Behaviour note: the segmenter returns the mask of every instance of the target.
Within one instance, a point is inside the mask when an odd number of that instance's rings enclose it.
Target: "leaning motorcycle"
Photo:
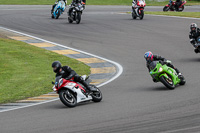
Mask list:
[[[70,5],[69,8],[68,17],[68,21],[69,23],[73,23],[73,21],[76,21],[77,24],[79,24],[81,20],[81,16],[84,9],[84,4],[83,6],[82,2],[77,3],[79,4]]]
[[[166,5],[163,9],[163,11],[179,11],[180,12],[184,10],[184,6],[186,3],[186,1],[182,1],[182,4],[177,8],[175,8],[176,2],[175,1],[171,1],[170,3]]]
[[[161,63],[163,62],[156,61],[152,61],[154,62],[151,62],[149,66],[150,66],[150,74],[156,81],[157,82],[161,82],[168,88],[172,90],[176,88],[175,87],[177,84],[184,85],[186,82],[185,78],[182,76],[179,78],[177,73],[173,68],[169,67],[165,64]]]
[[[144,16],[144,8],[146,5],[145,0],[138,0],[136,4],[135,4],[133,0],[132,5],[132,18],[135,19],[138,17],[142,20]]]
[[[82,78],[88,83],[91,88],[92,86],[94,91],[90,92],[87,92],[85,87],[80,83],[76,82],[74,82],[74,78],[70,79],[67,79],[61,78],[61,76],[56,77],[55,82],[56,83],[52,82],[54,85],[52,89],[59,94],[59,97],[62,103],[67,106],[70,107],[74,107],[79,103],[88,101],[99,102],[102,100],[102,94],[99,88],[98,89],[95,85],[89,84],[91,81],[91,79],[85,75],[83,75]]]
[[[60,15],[64,12],[65,8],[65,2],[63,1],[59,1],[53,10],[52,17],[53,18],[54,18],[58,19]]]

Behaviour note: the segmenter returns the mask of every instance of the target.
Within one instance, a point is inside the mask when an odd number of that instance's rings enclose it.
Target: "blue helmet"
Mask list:
[[[153,53],[150,51],[149,51],[144,54],[144,58],[148,61],[152,61],[153,59]]]

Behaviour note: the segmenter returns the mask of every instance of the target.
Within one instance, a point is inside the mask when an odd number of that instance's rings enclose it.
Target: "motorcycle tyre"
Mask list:
[[[72,103],[68,102],[64,95],[68,95],[65,93],[67,90],[62,90],[60,91],[59,92],[59,97],[62,103],[68,107],[70,107],[71,108],[76,106],[77,105],[77,101],[75,97],[72,92],[69,91],[70,94],[74,102]]]
[[[160,80],[165,86],[171,90],[175,89],[175,86],[173,82],[172,85],[167,82],[165,77],[163,75],[162,77],[161,75]]]

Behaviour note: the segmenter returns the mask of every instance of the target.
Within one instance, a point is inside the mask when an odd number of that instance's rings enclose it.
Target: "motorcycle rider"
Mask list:
[[[133,2],[133,4],[134,9],[137,5],[137,0],[133,0],[132,4]]]
[[[176,0],[175,4],[176,2],[175,7],[177,10],[178,12],[180,5],[181,7],[182,1],[183,0]]]
[[[56,77],[58,76],[62,76],[62,78],[66,79],[70,79],[74,77],[74,81],[77,82],[78,82],[85,86],[87,92],[95,91],[92,86],[91,88],[81,76],[80,76],[73,70],[68,66],[64,66],[62,67],[61,63],[58,61],[54,61],[52,64],[53,71],[56,73]]]
[[[200,51],[197,49],[196,44],[197,39],[200,35],[200,30],[198,27],[197,29],[197,24],[196,23],[192,23],[191,22],[190,27],[191,30],[189,34],[190,42],[195,48],[194,51],[195,53],[199,53]]]
[[[55,7],[59,1],[64,1],[65,3],[65,7],[67,5],[66,0],[57,0],[53,6],[52,4],[52,8],[51,13],[52,14]]]
[[[179,78],[183,77],[182,76],[182,75],[178,69],[174,67],[171,63],[171,61],[167,60],[164,58],[158,55],[154,55],[151,51],[146,52],[144,55],[145,60],[146,58],[146,65],[150,73],[150,66],[149,66],[152,61],[159,61],[163,66],[165,64],[170,67],[174,69],[177,73]],[[156,82],[156,79],[153,78],[153,81]]]
[[[68,13],[68,15],[69,17],[73,8],[74,5],[75,7],[75,4],[82,3],[83,5],[84,10],[85,8],[86,0],[72,0],[72,2],[69,7],[70,7]]]

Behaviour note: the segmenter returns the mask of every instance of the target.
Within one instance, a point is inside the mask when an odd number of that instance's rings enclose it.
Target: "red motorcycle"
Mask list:
[[[89,85],[94,89],[91,89],[96,91],[88,92],[87,92],[84,86],[79,83],[74,82],[74,78],[66,80],[66,79],[60,77],[62,76],[57,76],[55,82],[56,83],[52,82],[54,85],[52,89],[59,94],[59,97],[62,103],[67,106],[70,107],[75,107],[77,104],[78,103],[89,101],[100,102],[102,99],[102,94],[100,90],[94,85]],[[85,75],[81,77],[89,84],[91,82],[91,79]]]
[[[174,1],[170,1],[172,2],[168,2],[170,3],[164,7],[163,10],[164,11],[170,11],[168,10],[173,11],[179,11],[180,12],[184,10],[184,6],[186,3],[186,1],[182,1],[182,3],[177,9],[176,4],[176,2]]]

